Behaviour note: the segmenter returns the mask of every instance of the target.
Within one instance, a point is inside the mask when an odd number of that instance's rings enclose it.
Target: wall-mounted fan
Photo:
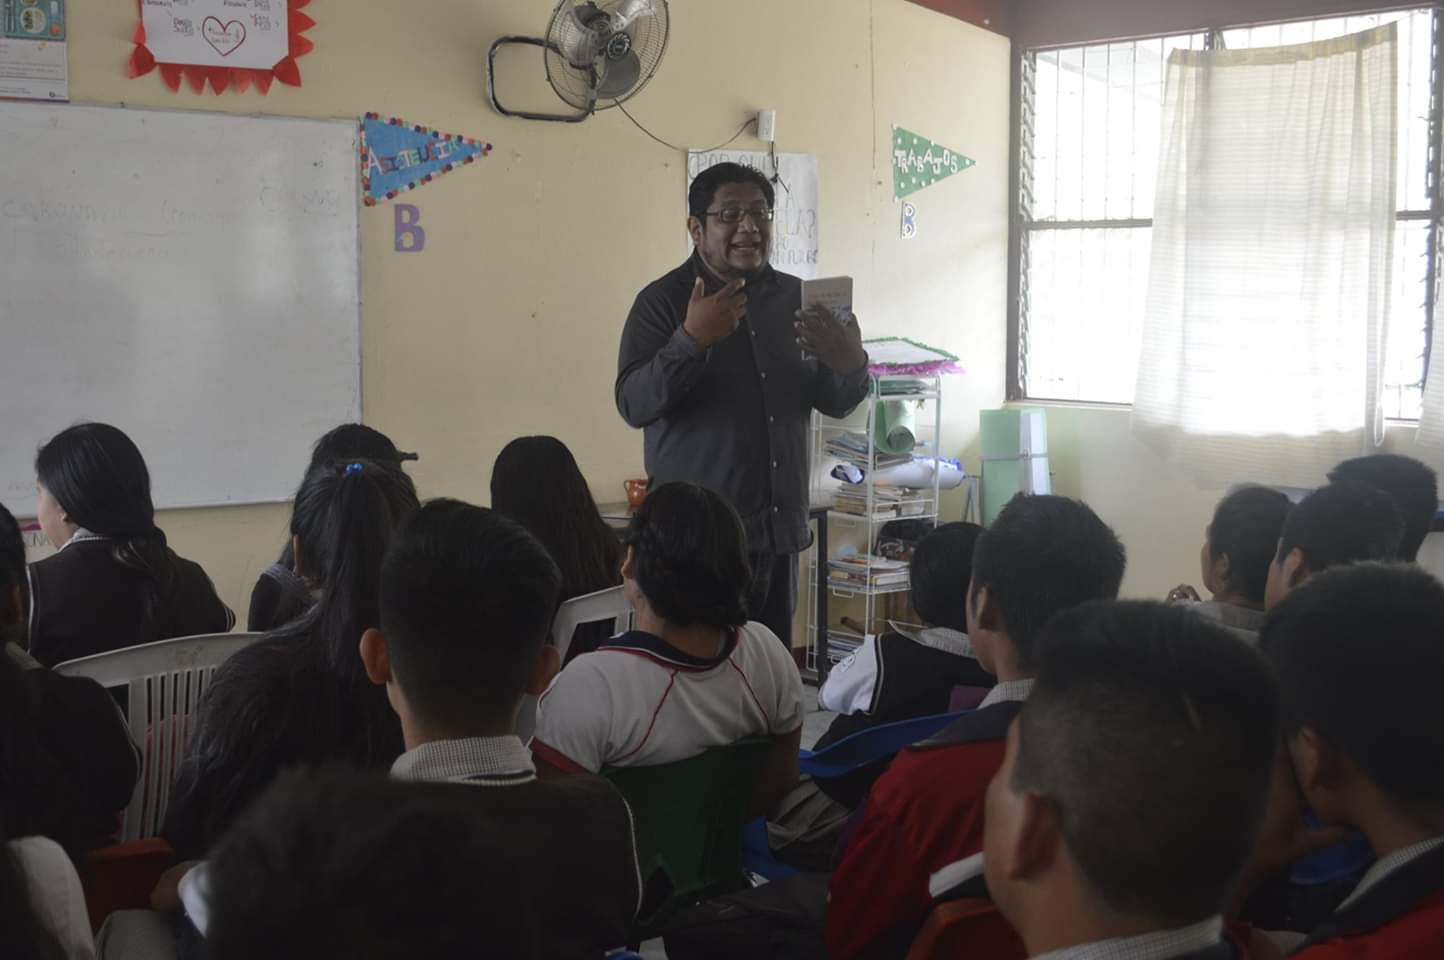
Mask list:
[[[635,95],[652,78],[665,51],[669,30],[668,0],[561,0],[553,12],[544,38],[509,36],[498,39],[488,51],[488,96],[494,109],[503,115],[535,120],[579,122],[598,110],[613,106]],[[578,112],[571,114],[535,113],[504,108],[496,95],[495,60],[499,48],[515,43],[543,48],[547,80],[559,97]]]

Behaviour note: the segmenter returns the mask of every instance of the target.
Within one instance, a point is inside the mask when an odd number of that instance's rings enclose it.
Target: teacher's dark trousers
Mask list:
[[[798,599],[799,554],[782,555],[766,553],[750,555],[753,576],[749,597],[749,619],[762,623],[773,631],[787,648],[791,649],[793,617]]]

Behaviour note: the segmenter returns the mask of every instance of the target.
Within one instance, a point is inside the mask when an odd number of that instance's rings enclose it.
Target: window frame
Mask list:
[[[1026,358],[1023,348],[1027,316],[1029,236],[1036,231],[1051,230],[1152,228],[1153,218],[1113,218],[1098,220],[1034,221],[1031,216],[1032,199],[1025,174],[1028,156],[1024,148],[1024,133],[1034,122],[1031,88],[1038,54],[1050,51],[1099,45],[1092,42],[1078,45],[1054,44],[1025,49],[1015,44],[1011,52],[1009,183],[1009,259],[1007,284],[1006,401],[1128,410],[1132,403],[1030,396],[1026,389]],[[1444,240],[1444,191],[1440,188],[1444,169],[1444,51],[1444,4],[1435,3],[1397,8],[1431,11],[1430,86],[1425,176],[1427,208],[1396,210],[1395,223],[1427,221],[1423,350],[1421,392],[1428,379],[1435,318],[1441,284],[1441,244]],[[1346,14],[1331,14],[1324,17],[1308,17],[1258,24],[1225,24],[1207,28],[1204,50],[1218,49],[1224,31],[1256,26],[1334,18]],[[1165,39],[1173,34],[1126,38],[1133,41]],[[1357,15],[1382,12],[1361,10]],[[1396,422],[1417,423],[1416,418]]]

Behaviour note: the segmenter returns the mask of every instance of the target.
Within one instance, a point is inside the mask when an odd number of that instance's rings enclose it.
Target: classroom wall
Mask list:
[[[1055,404],[1019,404],[1045,408],[1054,492],[1084,500],[1118,533],[1129,554],[1122,594],[1127,597],[1160,599],[1181,582],[1201,587],[1199,550],[1214,508],[1227,489],[1199,486],[1187,472],[1165,461],[1150,447],[1132,438],[1130,409],[1122,407]],[[1383,451],[1411,454],[1416,431],[1412,424],[1390,423]],[[1444,542],[1444,535],[1433,535],[1419,558],[1426,567],[1444,576]],[[1255,478],[1239,477],[1238,483]]]
[[[574,127],[499,118],[485,103],[485,49],[497,35],[542,31],[551,5],[537,0],[313,0],[315,51],[301,59],[302,89],[274,85],[269,95],[169,93],[156,73],[134,81],[125,77],[136,6],[113,0],[70,0],[71,92],[76,101],[320,117],[352,117],[371,110],[493,142],[493,156],[410,194],[428,238],[422,254],[394,253],[391,207],[362,211],[364,418],[423,458],[410,469],[424,495],[451,495],[485,503],[490,465],[501,445],[520,433],[554,433],[570,444],[600,501],[620,499],[623,479],[641,474],[641,440],[616,415],[612,394],[617,337],[636,290],[683,260],[684,156],[649,141],[614,109]],[[867,335],[908,334],[960,354],[970,372],[948,384],[944,448],[973,460],[978,408],[1003,401],[1008,177],[1008,43],[1004,38],[900,0],[673,0],[671,47],[655,81],[628,105],[639,119],[671,141],[707,147],[723,139],[760,107],[778,110],[778,150],[816,153],[821,181],[821,270],[856,277],[858,314]],[[243,618],[250,586],[284,541],[288,507],[271,505],[166,512],[159,520],[179,552],[202,563]],[[979,165],[916,196],[921,236],[903,244],[891,188],[890,125],[906,127],[975,158]],[[535,52],[504,52],[498,81],[509,104],[557,108]]]

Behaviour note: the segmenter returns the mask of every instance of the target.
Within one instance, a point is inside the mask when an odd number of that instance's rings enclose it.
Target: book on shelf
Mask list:
[[[890,488],[874,488],[872,496],[872,519],[890,519],[899,517],[918,516],[925,513],[928,502],[915,491],[903,488],[894,487]],[[836,490],[833,501],[833,508],[839,512],[860,516],[868,516],[868,492],[866,487],[845,487]]]
[[[869,466],[868,458],[869,444],[865,433],[848,431],[829,438],[824,445],[824,451],[830,456],[865,467]],[[872,468],[877,469],[911,462],[912,458],[911,454],[887,454],[874,450]]]
[[[905,586],[911,581],[908,563],[867,554],[857,554],[831,558],[828,563],[828,585],[845,589],[865,589],[869,587],[886,587]]]

